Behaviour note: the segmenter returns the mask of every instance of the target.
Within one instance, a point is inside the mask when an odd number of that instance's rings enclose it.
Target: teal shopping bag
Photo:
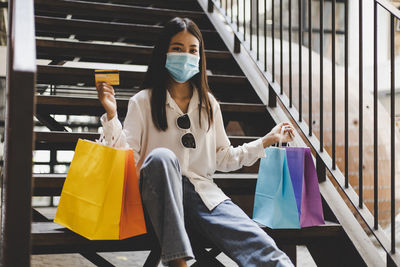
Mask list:
[[[261,159],[260,164],[254,202],[253,216],[253,220],[272,229],[283,228],[300,228],[298,209],[287,162],[286,153],[284,148],[269,147],[265,149],[266,157]]]

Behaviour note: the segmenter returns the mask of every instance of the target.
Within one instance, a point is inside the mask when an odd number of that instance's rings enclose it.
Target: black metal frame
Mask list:
[[[332,175],[354,207],[363,219],[365,224],[375,236],[387,253],[388,260],[386,264],[395,263],[400,264],[400,259],[395,250],[395,127],[395,113],[394,90],[395,86],[394,29],[395,18],[400,19],[400,11],[391,4],[385,0],[374,0],[374,147],[374,217],[365,207],[363,197],[363,172],[362,168],[363,158],[363,89],[363,68],[359,69],[359,118],[360,122],[359,133],[359,193],[358,197],[349,191],[349,115],[349,88],[348,65],[349,47],[348,24],[349,8],[348,1],[331,0],[332,10],[332,25],[330,31],[326,31],[323,26],[323,8],[324,0],[321,0],[319,33],[321,54],[320,59],[320,110],[323,111],[323,42],[324,34],[331,34],[333,42],[332,53],[332,143],[332,155],[328,154],[324,148],[323,135],[324,128],[323,121],[323,113],[320,114],[320,137],[318,141],[313,133],[312,120],[312,64],[308,67],[309,81],[308,95],[309,103],[309,123],[305,123],[302,117],[302,97],[299,98],[299,108],[298,112],[293,106],[292,91],[292,61],[289,62],[289,98],[283,93],[282,78],[283,47],[282,42],[284,29],[289,31],[289,56],[291,56],[292,48],[292,0],[289,0],[289,27],[283,27],[282,18],[282,0],[267,0],[263,3],[272,3],[272,25],[271,29],[272,45],[272,68],[268,69],[266,52],[264,56],[264,64],[260,64],[258,38],[260,29],[258,15],[256,28],[257,44],[255,54],[253,54],[252,36],[254,23],[251,15],[249,31],[251,35],[246,37],[246,19],[243,15],[242,21],[226,20],[231,26],[235,23],[244,27],[243,37],[239,40],[253,58],[260,70],[263,70],[264,75],[269,84],[268,88],[269,102],[270,107],[276,107],[276,100],[280,101],[283,107],[296,123],[303,135],[308,141],[316,155],[317,163],[317,169],[320,181],[326,180],[326,170]],[[377,11],[379,6],[388,12],[391,17],[390,41],[391,47],[390,53],[391,67],[391,105],[390,109],[391,123],[391,231],[390,246],[378,225],[378,113],[378,78],[377,55],[378,42],[377,35],[378,28]],[[336,101],[336,35],[340,32],[336,28],[336,2],[343,2],[345,10],[344,49],[345,59],[344,63],[345,75],[344,83],[345,127],[345,168],[343,173],[336,167],[336,120],[335,111]],[[308,33],[308,61],[312,62],[312,35],[317,31],[312,28],[312,0],[307,1],[308,29],[302,28],[307,16],[302,12],[306,10],[306,1],[299,0],[299,44],[299,71],[300,75],[299,84],[299,95],[302,96],[302,48],[304,37],[304,33]],[[279,28],[280,52],[280,84],[277,83],[275,69],[275,29]],[[362,0],[359,0],[359,22],[360,40],[359,63],[363,67],[363,10]],[[277,28],[275,23],[275,1],[280,1],[279,23]],[[208,0],[209,5],[218,6],[217,0]],[[239,30],[232,27],[235,36],[242,36]],[[264,20],[264,38],[266,38],[268,28]],[[264,51],[268,48],[265,40]],[[219,10],[221,14],[225,14],[223,10]],[[242,0],[244,6],[246,1]],[[257,11],[259,1],[257,1]]]

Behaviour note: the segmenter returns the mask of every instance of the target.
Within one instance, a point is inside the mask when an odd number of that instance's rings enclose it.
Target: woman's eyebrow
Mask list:
[[[179,42],[173,42],[175,43],[171,43],[171,45],[177,45],[184,46],[184,44]],[[190,47],[198,47],[198,45],[197,44],[194,44],[190,45]]]
[[[179,45],[184,46],[184,44],[183,43],[175,42],[170,45]]]

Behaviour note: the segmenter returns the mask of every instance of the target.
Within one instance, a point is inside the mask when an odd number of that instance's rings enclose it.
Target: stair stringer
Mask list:
[[[212,2],[212,0],[198,0],[200,5],[222,39],[225,43],[228,49],[247,78],[263,103],[267,106],[267,110],[275,121],[291,121],[291,119],[278,104],[275,108],[268,107],[269,99],[268,90],[269,86],[280,86],[276,83],[269,84],[267,79],[272,80],[268,73],[263,73],[260,66],[252,58],[252,52],[248,50],[240,43],[240,53],[234,53],[234,44],[235,36],[233,32],[226,29],[230,26],[223,21],[222,22],[220,14],[216,12],[208,12],[208,2]],[[368,266],[386,266],[385,261],[380,255],[378,249],[373,243],[342,198],[328,177],[325,181],[319,184],[321,194],[339,221],[348,237],[364,262]],[[296,146],[306,146],[305,142],[298,135],[292,143]],[[352,188],[346,189],[352,191],[350,195],[356,194]],[[366,212],[370,213],[365,207]]]

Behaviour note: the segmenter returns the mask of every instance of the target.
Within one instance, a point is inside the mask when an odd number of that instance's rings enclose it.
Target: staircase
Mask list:
[[[176,16],[189,17],[197,23],[204,35],[210,88],[220,103],[226,129],[232,145],[236,146],[252,140],[265,134],[280,120],[287,120],[288,116],[279,107],[268,104],[260,90],[269,86],[260,77],[255,64],[245,52],[237,34],[229,40],[213,12],[213,1],[179,0],[84,0],[34,0],[35,21],[37,64],[35,125],[44,130],[34,130],[35,150],[50,151],[50,165],[67,164],[57,162],[56,151],[74,150],[78,138],[93,140],[99,138],[98,128],[100,124],[98,117],[105,112],[97,98],[94,82],[94,65],[99,63],[118,64],[121,84],[115,88],[118,105],[118,114],[122,122],[127,110],[128,99],[138,91],[144,76],[143,67],[149,63],[153,43],[161,29],[161,23]],[[292,260],[296,262],[296,245],[306,245],[318,266],[377,266],[384,263],[376,255],[376,250],[329,180],[320,183],[325,218],[329,220],[326,225],[302,229],[280,230],[265,229],[276,241],[279,247],[287,253]],[[89,241],[52,222],[53,217],[41,214],[38,210],[32,208],[31,254],[47,254],[78,253],[99,266],[112,266],[96,252],[153,250],[144,266],[153,266],[158,262],[156,242],[153,235],[149,234],[119,241]],[[213,180],[251,217],[258,166],[257,162],[254,166],[246,167],[231,173],[216,173]],[[33,173],[33,196],[60,196],[66,173]],[[29,259],[29,252],[23,256],[6,257],[13,266],[24,266]],[[92,116],[97,119],[92,123],[68,122],[71,115],[80,116]],[[199,266],[219,266],[212,258],[199,259]],[[66,115],[67,121],[59,121],[55,115]],[[209,254],[214,257],[219,253],[215,248]],[[204,247],[214,247],[204,240]],[[132,70],[132,66],[138,66],[138,70]]]

